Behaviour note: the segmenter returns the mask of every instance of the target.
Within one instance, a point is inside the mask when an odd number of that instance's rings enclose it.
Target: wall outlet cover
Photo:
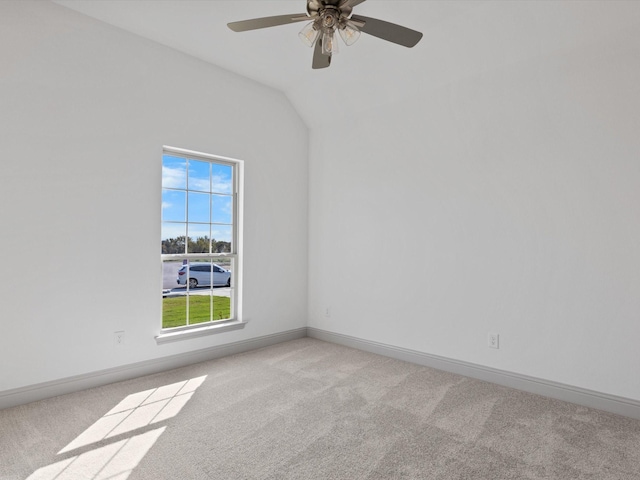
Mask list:
[[[125,331],[116,331],[118,332],[114,332],[114,342],[115,348],[124,348],[125,335]]]

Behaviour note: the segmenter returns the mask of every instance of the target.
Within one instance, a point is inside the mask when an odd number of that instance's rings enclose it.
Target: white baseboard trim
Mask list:
[[[201,362],[269,346],[307,336],[314,338],[453,373],[552,398],[633,418],[640,419],[640,401],[585,389],[578,387],[448,358],[318,329],[313,327],[304,327],[297,329],[195,351],[118,367],[0,392],[0,410],[56,396],[182,367]]]
[[[307,336],[330,342],[441,370],[552,398],[633,418],[640,419],[640,401],[594,391],[560,383],[501,370],[408,349],[393,346],[327,331],[307,326]]]
[[[307,328],[301,328],[223,345],[141,362],[61,379],[13,389],[0,392],[0,410],[6,408],[91,388],[173,369],[213,359],[273,345],[283,342],[306,337]]]

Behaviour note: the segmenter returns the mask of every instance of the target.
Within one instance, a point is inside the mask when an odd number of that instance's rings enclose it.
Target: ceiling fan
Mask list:
[[[239,32],[264,28],[312,20],[300,31],[299,36],[304,43],[310,47],[315,47],[313,57],[312,68],[317,69],[329,67],[332,55],[338,53],[337,32],[347,46],[352,45],[359,37],[361,32],[410,48],[416,45],[424,35],[414,30],[378,19],[357,15],[352,15],[352,8],[367,0],[307,0],[307,13],[272,16],[228,23],[228,27],[235,32]]]

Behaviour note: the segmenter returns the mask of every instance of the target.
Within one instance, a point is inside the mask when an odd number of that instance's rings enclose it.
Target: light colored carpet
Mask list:
[[[111,479],[262,479],[266,480],[305,479],[457,479],[594,479],[640,479],[640,421],[537,396],[444,372],[308,338],[233,356],[0,411],[0,479],[58,480]]]

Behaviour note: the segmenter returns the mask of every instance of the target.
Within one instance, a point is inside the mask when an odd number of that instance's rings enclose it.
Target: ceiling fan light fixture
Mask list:
[[[322,53],[325,55],[331,56],[339,53],[338,46],[338,42],[336,41],[335,30],[324,30],[322,38]]]
[[[316,22],[312,21],[303,28],[298,34],[303,43],[309,47],[313,47],[319,37],[320,31],[316,26]]]
[[[348,46],[353,45],[359,38],[361,33],[359,29],[351,22],[347,20],[344,25],[340,25],[338,32],[344,42]]]

